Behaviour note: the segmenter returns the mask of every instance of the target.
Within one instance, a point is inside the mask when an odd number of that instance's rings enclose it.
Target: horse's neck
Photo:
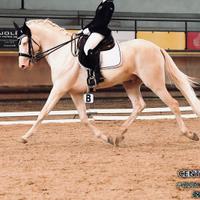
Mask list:
[[[53,81],[61,74],[65,73],[73,67],[75,60],[71,53],[71,51],[70,44],[68,44],[55,51],[47,56],[46,59],[51,69],[52,79]],[[42,51],[45,51],[62,43],[70,40],[71,39],[70,36],[61,31],[53,30],[46,28],[41,27],[43,26],[37,26],[36,34],[38,35],[42,49]]]
[[[65,32],[58,29],[58,30],[52,27],[52,28],[47,26],[47,25],[41,23],[41,24],[34,23],[30,25],[31,27],[32,34],[37,36],[39,40],[39,42],[42,48],[42,51],[45,51],[60,44],[69,40],[70,40],[70,35],[65,34]]]

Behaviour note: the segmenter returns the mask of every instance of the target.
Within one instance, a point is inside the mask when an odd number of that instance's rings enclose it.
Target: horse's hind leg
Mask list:
[[[164,85],[163,87],[158,87],[157,89],[151,88],[154,92],[155,94],[159,96],[162,101],[168,106],[170,107],[171,111],[175,114],[178,125],[183,135],[193,140],[197,141],[199,140],[198,136],[194,133],[190,131],[189,131],[184,122],[181,116],[181,113],[179,107],[179,103],[173,98],[172,97],[169,93]]]
[[[123,123],[121,127],[121,131],[120,136],[116,137],[115,142],[116,147],[124,138],[125,133],[127,132],[128,128],[133,122],[136,118],[139,113],[145,108],[145,103],[143,99],[140,91],[140,87],[142,83],[142,81],[136,76],[134,76],[134,79],[130,81],[124,82],[123,85],[132,104],[133,110],[133,111],[127,120]]]
[[[170,95],[166,88],[165,81],[165,75],[164,60],[159,51],[154,54],[151,51],[152,55],[150,61],[148,57],[145,59],[142,57],[139,59],[141,63],[138,64],[142,67],[138,68],[138,75],[145,85],[153,91],[156,95],[160,97],[160,98],[166,105],[170,107],[171,111],[173,112],[176,117],[177,122],[182,134],[189,138],[193,140],[198,140],[198,136],[194,133],[191,133],[186,126],[181,116],[181,112],[180,111],[178,102]]]

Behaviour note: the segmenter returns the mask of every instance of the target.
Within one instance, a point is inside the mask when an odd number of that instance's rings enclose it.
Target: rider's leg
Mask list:
[[[104,39],[104,36],[98,33],[92,33],[88,39],[84,47],[84,51],[87,56],[88,60],[88,68],[94,71],[95,71],[95,76],[97,83],[102,82],[104,80],[102,75],[100,71],[99,60],[99,52],[93,49]]]
[[[91,50],[91,48],[88,52],[88,58],[91,65],[91,69],[94,70],[95,74],[96,82],[98,83],[103,81],[104,79],[101,73],[100,67],[100,63],[99,58],[100,53],[97,49],[97,51],[95,50]]]
[[[84,49],[85,54],[88,55],[89,50],[93,50],[104,38],[104,36],[98,33],[95,32],[91,34],[85,44]]]

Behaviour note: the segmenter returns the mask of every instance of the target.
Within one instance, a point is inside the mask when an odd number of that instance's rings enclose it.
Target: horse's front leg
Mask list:
[[[25,135],[22,136],[22,141],[23,143],[27,143],[27,139],[35,132],[42,121],[48,114],[53,108],[59,100],[66,92],[65,90],[61,89],[62,88],[58,86],[60,85],[54,85],[46,102],[44,106],[39,114],[37,119],[34,123],[32,127],[27,131]]]
[[[70,94],[73,101],[76,107],[79,114],[79,115],[81,122],[82,123],[89,128],[96,137],[101,139],[106,142],[111,143],[110,140],[110,138],[105,135],[98,129],[93,125],[92,124],[89,120],[86,112],[86,108],[85,103],[83,98],[83,94],[72,93]]]

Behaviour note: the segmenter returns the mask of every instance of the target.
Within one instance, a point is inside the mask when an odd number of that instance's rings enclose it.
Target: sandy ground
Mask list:
[[[186,200],[191,199],[193,189],[178,189],[176,186],[177,182],[188,181],[193,181],[200,182],[199,179],[183,179],[177,177],[177,171],[181,169],[200,169],[199,151],[200,143],[191,141],[181,136],[174,120],[141,121],[137,120],[130,128],[126,136],[126,140],[117,148],[102,142],[95,138],[84,126],[79,123],[69,124],[60,124],[42,125],[35,136],[31,138],[28,144],[22,144],[18,142],[19,137],[31,126],[26,125],[4,126],[0,126],[0,200],[62,200],[145,200]],[[97,127],[108,134],[115,135],[121,122],[98,122]],[[200,122],[197,118],[190,120],[186,120],[187,125],[200,136],[198,132],[200,127]]]

